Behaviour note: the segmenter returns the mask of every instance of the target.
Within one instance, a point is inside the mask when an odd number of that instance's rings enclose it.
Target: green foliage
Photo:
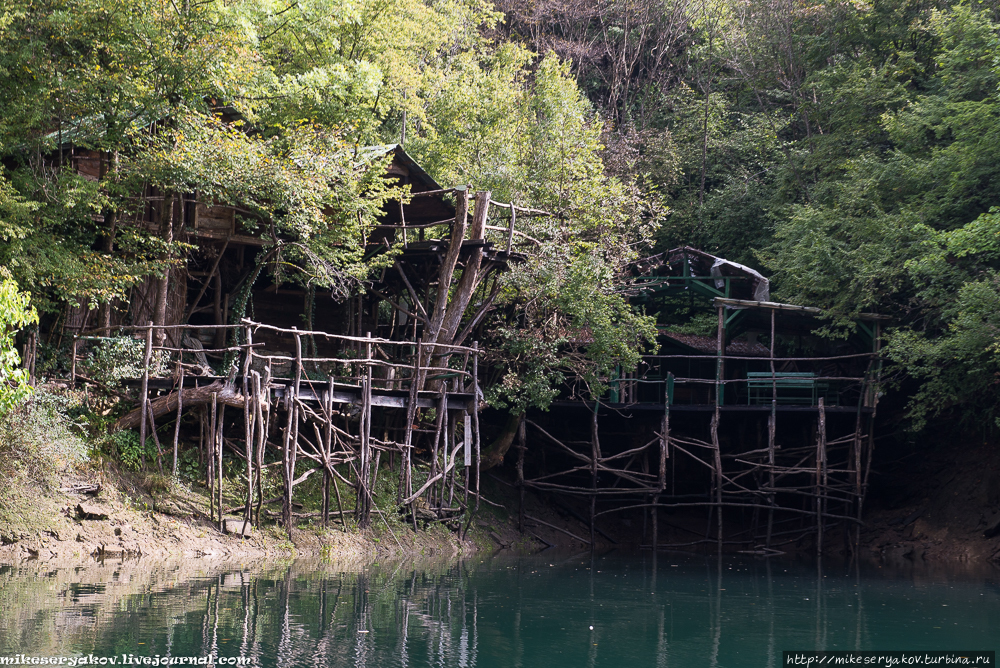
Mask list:
[[[57,473],[85,460],[87,455],[87,446],[81,435],[82,425],[71,418],[72,401],[67,397],[44,391],[40,391],[10,411],[0,416],[0,469],[7,475],[28,478],[40,483],[49,483]]]
[[[21,329],[38,321],[38,314],[30,304],[29,294],[19,291],[17,283],[10,279],[5,270],[0,270],[0,416],[6,414],[29,396],[32,392],[27,371],[20,368],[21,360],[15,346],[15,335]]]
[[[133,430],[117,430],[109,433],[101,439],[101,447],[102,451],[114,457],[125,469],[136,471],[140,469],[143,456],[154,461],[157,454],[152,438],[148,438],[144,447],[140,441],[139,434]]]
[[[94,345],[91,352],[79,362],[89,377],[109,387],[117,387],[121,380],[127,378],[136,378],[142,376],[144,369],[145,345],[143,341],[131,336],[118,336],[101,340]],[[155,360],[151,372],[157,371]]]
[[[634,368],[657,335],[653,318],[636,312],[614,288],[612,265],[603,261],[589,244],[581,243],[575,246],[548,245],[530,261],[509,272],[508,287],[514,315],[509,322],[495,325],[492,356],[501,379],[486,395],[492,404],[519,413],[528,407],[547,408],[568,375],[583,382],[581,390],[598,397],[606,390],[605,383],[617,367]]]

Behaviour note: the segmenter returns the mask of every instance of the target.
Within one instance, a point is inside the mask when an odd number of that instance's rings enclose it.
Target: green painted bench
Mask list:
[[[772,397],[772,384],[775,388],[777,401],[781,404],[795,404],[816,405],[819,396],[824,396],[829,388],[827,383],[817,381],[815,372],[777,372],[772,376],[772,372],[747,372],[748,394],[748,405],[757,405],[769,403]]]

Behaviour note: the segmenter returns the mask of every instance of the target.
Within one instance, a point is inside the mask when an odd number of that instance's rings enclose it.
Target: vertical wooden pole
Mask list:
[[[78,335],[74,335],[73,339],[72,348],[71,373],[71,388],[75,389],[76,385],[76,373],[78,353],[78,348],[79,340]]]
[[[205,464],[204,454],[205,442],[205,437],[207,428],[206,419],[206,412],[204,406],[203,406],[198,409],[199,425],[199,441],[198,446],[199,468]],[[195,381],[195,385],[197,388],[197,381]]]
[[[524,522],[525,518],[524,507],[525,492],[524,483],[524,463],[526,451],[526,420],[522,417],[518,427],[518,440],[517,479],[517,485],[519,493],[518,520],[519,531],[523,534],[525,530]]]
[[[209,426],[209,436],[207,445],[207,452],[209,464],[208,469],[208,488],[210,500],[210,521],[214,521],[215,515],[215,479],[216,457],[215,451],[216,447],[217,415],[217,393],[213,392],[211,396],[211,414]]]
[[[416,345],[415,355],[406,410],[406,423],[404,429],[403,445],[401,455],[403,459],[399,489],[397,501],[399,501],[412,495],[412,459],[411,454],[412,446],[413,426],[416,416],[418,393],[418,382],[420,362],[422,354],[422,344],[418,341]]]
[[[292,447],[292,433],[294,428],[295,412],[295,403],[286,396],[287,418],[283,437],[282,460],[282,475],[284,488],[282,510],[282,520],[291,540],[292,522],[291,514],[292,508],[292,473],[290,469],[290,451]],[[294,392],[294,387],[286,387],[286,393]]]
[[[723,475],[721,456],[721,448],[718,435],[720,416],[720,408],[724,401],[725,383],[724,359],[725,353],[725,311],[723,306],[719,306],[717,310],[718,314],[717,339],[716,401],[710,428],[714,456],[715,482],[715,500],[717,527],[717,540],[718,548],[721,552],[723,539],[723,514],[722,497]]]
[[[724,395],[725,387],[724,378],[725,374],[724,369],[725,343],[725,313],[723,305],[718,307],[717,346],[716,392],[716,405],[722,405],[724,402]]]
[[[454,486],[458,468],[454,458],[457,454],[457,452],[449,456],[453,458],[451,464],[450,472],[447,477],[449,481],[447,507],[451,508],[454,498]],[[448,452],[452,452],[451,444],[457,438],[455,434],[457,429],[458,415],[454,413],[449,413],[448,428],[445,434],[450,436],[451,441],[446,440]]]
[[[591,455],[591,475],[590,516],[590,543],[591,549],[594,549],[595,543],[596,519],[597,472],[598,462],[600,456],[600,452],[598,432],[598,403],[595,399],[591,422],[591,444],[592,448]]]
[[[861,504],[862,492],[861,465],[862,430],[861,415],[861,401],[859,401],[853,445],[853,467],[855,495],[855,508],[859,509]],[[859,522],[855,524],[855,535],[852,550],[854,554],[858,553],[860,546],[860,512],[858,518]]]
[[[776,388],[775,349],[776,327],[776,311],[772,309],[770,315],[771,325],[769,358],[772,381],[771,409],[768,421],[768,478],[769,482],[768,505],[768,520],[765,546],[770,548],[773,529],[775,498],[774,488],[775,484],[775,468],[776,410],[777,403]]]
[[[261,428],[256,419],[256,395],[253,391],[253,385],[250,370],[252,359],[253,332],[249,325],[245,325],[245,340],[246,348],[244,352],[243,377],[242,381],[244,400],[245,450],[246,461],[247,491],[243,520],[244,518],[243,532],[246,528],[246,523],[250,521],[254,486],[254,440],[255,430]]]
[[[825,493],[825,485],[827,473],[826,458],[826,447],[827,443],[826,428],[826,416],[824,402],[824,397],[819,397],[818,402],[818,430],[816,450],[816,476],[815,487],[817,522],[817,555],[822,555],[824,532]]]
[[[665,391],[664,410],[661,425],[659,456],[658,485],[658,491],[661,492],[665,489],[667,461],[669,457],[670,429],[670,403],[669,394]]]
[[[179,435],[183,406],[184,368],[179,359],[177,364],[178,372],[178,403],[175,424],[173,443],[173,461],[172,474],[175,478],[178,473],[178,457]]]
[[[158,469],[161,475],[163,474],[163,452],[157,433],[157,429],[151,403],[147,403],[147,408],[150,427],[150,432],[157,450],[157,463]]]
[[[359,511],[359,526],[366,529],[369,525],[372,502],[370,437],[372,404],[372,370],[370,362],[366,362],[362,382],[362,408],[360,420],[360,441],[361,459],[359,471],[358,505]],[[369,340],[365,341],[365,359],[370,361],[372,354],[371,333],[367,332],[365,338]]]
[[[333,396],[335,384],[332,374],[328,379],[328,391],[323,395],[323,412],[324,422],[323,439],[324,479],[323,502],[323,523],[326,528],[329,524],[330,499],[331,483],[333,476],[330,470],[333,466],[332,460],[333,456]]]
[[[466,409],[463,419],[463,444],[464,486],[464,501],[467,507],[468,504],[470,473],[472,466],[473,449],[472,428],[472,420],[470,412]]]
[[[251,375],[254,397],[254,421],[256,425],[254,456],[255,480],[258,501],[255,511],[252,510],[255,525],[259,525],[259,513],[262,501],[263,451],[267,436],[267,430],[264,415],[264,400],[262,394],[262,386],[260,374],[255,371],[251,371]]]
[[[478,511],[480,503],[481,444],[481,438],[478,413],[479,409],[478,359],[479,342],[475,341],[472,346],[473,350],[473,395],[474,409],[472,414],[475,450],[475,478],[476,500],[475,510]]]
[[[224,509],[223,500],[223,454],[225,405],[224,403],[219,406],[218,416],[216,449],[217,455],[217,474],[218,494],[217,498],[219,513],[219,530],[222,531],[223,527],[223,514]]]
[[[145,345],[143,369],[143,373],[141,387],[141,408],[140,431],[140,444],[141,464],[143,469],[145,469],[145,446],[147,434],[148,396],[149,368],[151,360],[152,350],[152,321],[148,321],[145,336]]]
[[[446,396],[443,383],[442,382],[441,395],[436,411],[436,416],[434,434],[431,449],[431,461],[428,479],[433,478],[438,472],[438,461],[442,431],[442,423],[444,416],[444,397]],[[437,485],[435,484],[427,490],[426,495],[429,501],[429,505],[433,506],[434,502],[435,492]]]
[[[718,548],[721,552],[723,540],[723,509],[722,500],[723,472],[721,456],[721,450],[718,432],[720,417],[720,406],[716,404],[710,427],[714,458],[715,484],[714,494],[715,498],[717,529],[717,542]]]

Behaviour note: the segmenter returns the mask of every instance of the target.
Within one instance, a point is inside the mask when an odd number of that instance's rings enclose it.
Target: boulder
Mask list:
[[[76,505],[76,510],[78,518],[82,520],[107,520],[109,517],[104,508],[90,504],[81,504]]]
[[[223,523],[223,529],[225,533],[237,535],[244,537],[248,537],[252,536],[253,529],[251,523],[241,518],[224,518]]]

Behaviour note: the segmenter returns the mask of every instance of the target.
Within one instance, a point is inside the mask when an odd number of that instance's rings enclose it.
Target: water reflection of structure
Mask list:
[[[26,651],[53,655],[232,656],[250,657],[253,665],[281,668],[338,666],[479,667],[531,665],[576,666],[774,665],[781,651],[791,648],[860,649],[913,645],[916,637],[928,648],[944,645],[984,645],[994,637],[1000,598],[995,573],[958,577],[953,573],[927,573],[914,585],[914,573],[865,572],[861,567],[749,559],[684,559],[665,553],[617,557],[588,554],[405,565],[372,565],[347,571],[316,563],[245,569],[197,564],[151,570],[129,563],[86,569],[8,569],[0,575],[7,605],[0,619],[0,656]],[[75,588],[73,577],[90,584]]]

